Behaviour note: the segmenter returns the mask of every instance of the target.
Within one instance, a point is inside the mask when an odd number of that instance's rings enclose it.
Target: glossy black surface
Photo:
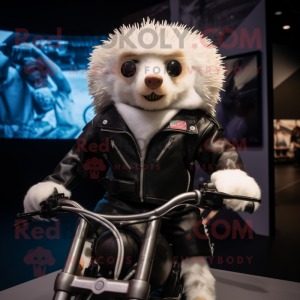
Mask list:
[[[182,71],[182,69],[181,65],[178,61],[174,60],[170,60],[172,61],[168,62],[167,67],[167,73],[172,77],[176,77],[180,75]]]

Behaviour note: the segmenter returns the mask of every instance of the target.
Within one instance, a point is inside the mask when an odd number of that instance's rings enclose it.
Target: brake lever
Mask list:
[[[21,228],[27,223],[36,222],[39,220],[36,220],[32,218],[32,219],[25,220],[21,222],[17,223],[13,225],[12,224],[12,229],[16,229],[20,227],[21,226],[22,226]]]
[[[47,218],[51,218],[55,217],[57,212],[61,206],[61,201],[69,198],[65,197],[64,193],[58,193],[56,188],[55,188],[53,193],[49,198],[45,200],[40,203],[41,209],[40,211],[31,212],[27,213],[20,213],[16,215],[16,219],[21,219],[36,216],[40,216],[40,217],[45,219]],[[13,228],[16,228],[17,225],[22,223],[23,222],[16,224],[13,225]],[[28,221],[23,221],[25,222],[32,221],[35,219],[29,219]]]
[[[218,198],[227,199],[233,199],[243,201],[249,201],[261,203],[261,199],[260,201],[259,199],[245,196],[236,195],[232,195],[220,192],[207,190],[204,193],[206,197],[210,197],[213,199],[220,199]]]
[[[214,210],[221,210],[223,206],[223,200],[226,199],[233,199],[242,201],[246,201],[248,202],[246,206],[244,211],[250,213],[251,215],[254,211],[254,202],[261,203],[261,200],[255,198],[243,196],[235,195],[230,195],[225,193],[219,192],[216,190],[213,184],[209,183],[210,184],[203,184],[199,185],[202,196],[200,203],[200,207],[205,209]]]
[[[16,219],[20,219],[34,216],[40,215],[40,211],[34,211],[36,212],[24,213],[20,213],[16,215]]]
[[[199,185],[199,190],[201,191],[202,197],[205,195],[207,196],[205,197],[210,197],[213,199],[217,199],[217,200],[221,198],[224,199],[233,199],[243,201],[250,201],[254,202],[261,203],[261,200],[259,199],[245,196],[235,195],[231,195],[226,193],[220,192],[219,193],[213,183],[205,183]]]

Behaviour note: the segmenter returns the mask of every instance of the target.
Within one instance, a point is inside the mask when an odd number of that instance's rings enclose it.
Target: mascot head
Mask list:
[[[91,55],[87,79],[88,79],[89,92],[94,98],[93,104],[97,114],[115,103],[123,103],[146,110],[162,110],[170,108],[185,109],[203,109],[214,115],[214,108],[219,99],[219,92],[222,87],[224,79],[224,69],[221,56],[216,48],[209,39],[203,38],[199,32],[188,29],[182,25],[155,22],[148,20],[139,25],[135,24],[131,27],[122,26],[119,30],[116,29],[102,45],[96,46]]]

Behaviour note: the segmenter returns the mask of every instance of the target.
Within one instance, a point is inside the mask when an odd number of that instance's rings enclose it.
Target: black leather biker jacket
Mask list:
[[[74,146],[59,164],[51,175],[47,177],[44,181],[53,181],[63,185],[70,190],[85,177],[89,175],[91,179],[101,178],[106,175],[100,181],[107,190],[109,195],[124,201],[151,203],[161,205],[178,194],[193,190],[194,177],[196,166],[193,162],[198,161],[201,167],[209,174],[222,169],[239,169],[244,170],[242,162],[235,149],[222,135],[223,129],[214,117],[201,110],[182,110],[176,115],[151,139],[146,150],[145,159],[141,158],[138,144],[126,123],[113,106],[97,116],[85,126],[82,133],[77,140]]]

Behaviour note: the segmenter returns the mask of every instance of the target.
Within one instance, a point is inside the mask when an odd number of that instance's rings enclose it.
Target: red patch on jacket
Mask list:
[[[171,121],[170,124],[170,128],[172,129],[187,130],[186,122],[184,121]]]

